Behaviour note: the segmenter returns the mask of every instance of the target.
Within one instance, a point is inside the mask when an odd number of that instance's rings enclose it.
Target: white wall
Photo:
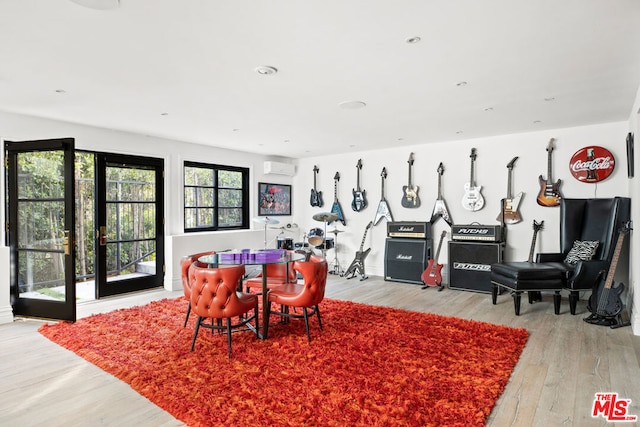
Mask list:
[[[634,157],[635,173],[633,178],[629,180],[629,191],[632,196],[632,219],[636,229],[630,233],[630,252],[631,256],[629,281],[624,283],[629,283],[631,289],[626,305],[631,308],[631,318],[633,330],[636,335],[640,335],[640,306],[640,293],[638,289],[640,278],[640,228],[640,198],[635,196],[639,195],[640,187],[640,100],[640,87],[633,107],[630,116],[629,125],[627,131],[633,133],[635,137]]]

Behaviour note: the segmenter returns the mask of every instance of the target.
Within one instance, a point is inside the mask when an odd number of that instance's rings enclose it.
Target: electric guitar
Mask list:
[[[385,180],[387,176],[386,168],[384,166],[381,173],[381,199],[378,206],[374,222],[374,226],[378,224],[383,217],[389,222],[393,222],[393,218],[389,207],[385,197]]]
[[[546,149],[548,153],[548,158],[547,179],[545,180],[541,174],[539,177],[540,191],[537,197],[537,203],[542,206],[549,207],[558,206],[563,196],[562,195],[559,188],[561,184],[561,180],[559,178],[554,184],[552,177],[552,153],[554,149],[554,138],[551,138]]]
[[[344,276],[348,279],[355,277],[357,271],[361,277],[360,281],[364,280],[368,278],[365,274],[365,266],[364,261],[367,256],[371,250],[369,247],[366,251],[363,250],[367,232],[373,225],[373,223],[371,220],[366,227],[361,243],[359,251],[357,251],[354,259],[351,264],[346,271]]]
[[[401,203],[403,207],[408,208],[418,208],[420,205],[420,199],[417,193],[419,189],[418,186],[414,186],[412,182],[412,169],[414,161],[414,157],[413,153],[411,153],[408,160],[408,184],[405,186],[403,186],[403,195]]]
[[[334,201],[331,209],[331,213],[337,214],[337,220],[341,222],[346,226],[346,222],[344,216],[337,194],[337,184],[340,179],[340,175],[337,171],[334,177]]]
[[[472,211],[477,211],[483,208],[485,202],[483,197],[480,192],[482,187],[476,185],[474,177],[474,164],[477,156],[476,153],[476,148],[472,148],[470,156],[471,160],[470,177],[469,182],[464,184],[464,189],[465,193],[462,199],[462,205],[464,209]]]
[[[354,211],[359,212],[367,207],[368,203],[366,196],[366,190],[361,190],[360,185],[360,172],[362,168],[362,163],[361,159],[359,159],[356,166],[357,172],[357,189],[352,189],[353,198],[351,206]]]
[[[441,272],[444,264],[438,264],[437,262],[440,252],[443,240],[447,233],[446,231],[442,231],[440,239],[436,253],[434,258],[428,261],[427,267],[421,275],[421,280],[426,284],[421,289],[425,289],[428,287],[439,286],[438,292],[443,289],[442,282],[442,277]]]
[[[535,248],[537,237],[538,232],[543,228],[544,220],[539,223],[534,220],[533,223],[533,233],[531,245],[528,260],[527,262],[532,263],[534,262],[533,258],[535,250]]]
[[[523,192],[519,192],[515,197],[512,194],[512,178],[513,168],[518,156],[516,156],[507,164],[508,172],[507,197],[504,202],[503,212],[499,213],[496,219],[499,221],[509,224],[514,224],[519,223],[522,219],[519,209],[520,202],[523,196]]]
[[[438,174],[438,196],[434,206],[430,222],[433,224],[438,218],[442,218],[451,226],[453,222],[447,208],[446,203],[443,198],[441,188],[441,179],[444,172],[444,167],[442,161],[439,165],[437,170]]]
[[[316,186],[316,176],[319,169],[315,164],[313,169],[314,175],[314,186],[312,190],[311,189],[310,203],[312,207],[322,207],[324,203],[323,200],[321,191],[317,191]]]
[[[620,283],[615,287],[613,287],[613,281],[624,239],[624,237],[631,229],[629,221],[620,228],[617,242],[608,273],[603,281],[604,274],[604,270],[600,272],[599,279],[594,287],[592,294],[589,299],[587,306],[588,310],[594,314],[585,319],[588,323],[593,323],[610,325],[615,322],[613,318],[620,314],[623,308],[623,304],[620,297],[624,290],[624,284]],[[602,321],[610,318],[610,322]]]

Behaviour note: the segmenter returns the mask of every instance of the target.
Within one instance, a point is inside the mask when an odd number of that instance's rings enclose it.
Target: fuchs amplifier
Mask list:
[[[471,224],[467,225],[452,225],[451,239],[457,241],[467,241],[490,242],[500,242],[504,239],[502,239],[501,225],[490,225]]]
[[[388,237],[406,238],[429,239],[431,238],[431,223],[427,222],[387,222],[387,233]]]

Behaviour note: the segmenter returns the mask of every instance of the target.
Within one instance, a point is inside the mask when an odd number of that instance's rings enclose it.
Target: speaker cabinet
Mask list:
[[[427,265],[427,260],[431,258],[432,254],[432,239],[411,239],[387,238],[385,245],[385,259],[384,270],[385,280],[418,284],[422,284],[421,276]]]
[[[449,243],[449,288],[488,293],[492,292],[492,286],[490,277],[491,273],[491,264],[502,262],[503,248],[503,243],[456,242],[451,240]]]

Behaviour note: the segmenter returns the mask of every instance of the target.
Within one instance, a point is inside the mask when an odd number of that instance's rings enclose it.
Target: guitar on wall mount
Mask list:
[[[361,277],[360,280],[364,280],[368,278],[365,274],[365,266],[364,261],[367,256],[371,250],[369,247],[365,252],[364,248],[365,240],[367,235],[367,231],[373,226],[373,222],[371,220],[366,227],[363,236],[359,250],[357,251],[354,259],[348,268],[345,272],[344,277],[348,279],[354,278],[356,274],[359,273]]]
[[[414,162],[414,153],[411,153],[408,160],[408,182],[406,186],[403,186],[403,196],[401,202],[402,206],[406,208],[418,208],[420,205],[420,199],[418,195],[418,186],[413,185],[412,180],[412,169]]]
[[[318,191],[316,187],[316,179],[317,173],[320,169],[315,164],[313,169],[314,175],[314,185],[312,191],[311,189],[310,203],[312,207],[322,207],[324,203],[322,195],[322,191]]]
[[[389,207],[385,197],[385,182],[387,175],[386,169],[384,166],[381,173],[381,199],[378,205],[376,216],[374,221],[374,225],[377,225],[381,219],[385,218],[389,222],[393,222],[393,218]]]
[[[542,206],[549,207],[558,206],[563,196],[562,195],[559,189],[562,181],[559,178],[554,184],[552,177],[552,153],[554,149],[554,138],[551,138],[546,149],[548,153],[547,179],[545,180],[541,174],[539,177],[540,191],[537,197],[537,203]]]
[[[436,253],[434,258],[428,261],[428,264],[425,270],[421,276],[421,280],[426,284],[421,289],[425,289],[429,287],[433,287],[437,286],[439,288],[438,291],[442,291],[443,287],[442,282],[442,276],[441,272],[444,264],[439,264],[437,263],[443,241],[447,233],[445,230],[441,234],[440,239]]]
[[[464,189],[465,193],[462,199],[462,205],[466,210],[473,211],[481,210],[484,206],[485,201],[480,191],[482,187],[476,185],[474,174],[474,166],[477,155],[476,152],[476,148],[472,148],[470,156],[471,160],[470,174],[470,178],[469,182],[464,184]]]
[[[584,319],[587,323],[615,327],[626,326],[631,323],[623,322],[620,314],[623,308],[623,303],[620,297],[624,290],[624,284],[620,283],[614,288],[613,281],[625,235],[631,230],[630,222],[626,222],[620,229],[617,242],[609,269],[605,280],[604,277],[604,270],[601,271],[588,302],[587,307],[592,314]]]
[[[451,226],[453,222],[447,208],[446,203],[443,198],[441,189],[442,187],[441,181],[444,171],[444,167],[442,161],[439,165],[437,170],[438,174],[438,196],[434,206],[430,222],[433,224],[438,218],[442,218]]]
[[[363,160],[359,159],[356,166],[357,172],[357,188],[352,190],[353,198],[351,206],[354,211],[359,212],[368,206],[368,202],[366,196],[366,190],[361,190],[360,185],[360,172],[362,168],[362,161]]]
[[[516,155],[507,165],[508,173],[507,193],[507,197],[504,201],[503,212],[499,213],[496,219],[499,221],[509,224],[515,224],[521,222],[522,218],[519,209],[520,202],[523,196],[523,192],[520,192],[514,197],[512,193],[512,174],[514,165],[518,158]]]
[[[337,194],[337,184],[340,179],[340,175],[337,171],[334,177],[334,201],[331,209],[331,213],[337,214],[337,220],[341,222],[342,224],[346,226],[346,222],[344,216]]]

